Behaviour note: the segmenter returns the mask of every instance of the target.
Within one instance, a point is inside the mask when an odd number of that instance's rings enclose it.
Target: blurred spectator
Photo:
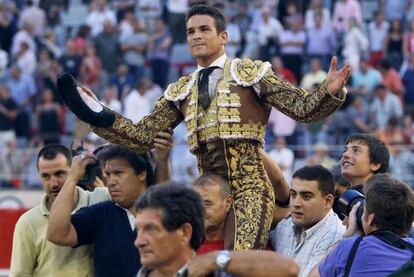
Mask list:
[[[283,31],[283,27],[279,21],[271,15],[271,8],[267,6],[263,6],[261,10],[261,19],[258,25],[258,32],[257,37],[259,45],[259,49],[260,53],[259,55],[259,59],[264,60],[269,60],[274,54],[278,54],[279,41]],[[276,46],[276,51],[272,49]]]
[[[29,47],[29,46],[26,42],[22,42],[20,46],[20,48],[15,57],[15,63],[20,69],[22,73],[22,74],[26,74],[32,76],[34,76],[35,71],[37,64],[36,65],[37,62],[35,54]]]
[[[284,65],[282,59],[278,56],[276,56],[271,59],[272,68],[275,74],[276,75],[283,80],[291,83],[296,85],[298,83],[296,78],[293,72],[288,68],[284,67]]]
[[[382,5],[385,12],[386,19],[389,21],[395,20],[399,20],[402,21],[407,10],[408,6],[410,0],[389,1],[385,0],[379,0]]]
[[[385,50],[386,44],[385,42],[390,26],[389,22],[385,21],[383,13],[377,9],[374,14],[374,20],[368,24],[368,36],[370,44],[370,55],[369,59],[370,65],[377,68],[381,59],[383,59],[386,49]]]
[[[120,47],[118,40],[118,35],[116,31],[116,26],[112,22],[107,20],[108,21],[104,21],[104,30],[96,36],[95,41],[95,46],[97,54],[102,64],[101,77],[101,87],[104,87],[108,85],[111,75],[114,74],[120,61],[121,56],[121,52]]]
[[[60,46],[59,46],[57,42],[56,33],[53,31],[46,31],[43,37],[44,38],[40,38],[40,45],[44,48],[51,54],[54,59],[58,59],[60,58],[62,54],[62,50]],[[76,39],[75,40],[75,44],[77,44]]]
[[[137,1],[131,0],[112,0],[111,3],[112,7],[114,7],[116,11],[116,14],[117,22],[120,22],[123,17],[124,19],[124,15],[130,11],[131,11],[134,9],[136,2]]]
[[[62,122],[62,113],[60,105],[55,101],[53,92],[49,88],[45,88],[41,96],[41,102],[37,105],[36,112],[38,119],[38,133],[44,144],[45,145],[52,143],[59,143],[60,141],[59,137],[60,129]]]
[[[63,103],[63,101],[60,97],[57,92],[56,84],[57,76],[62,71],[62,67],[59,62],[50,58],[49,52],[45,48],[40,48],[38,56],[38,61],[36,73],[36,82],[40,91],[45,87],[46,87],[52,90],[54,94],[55,98],[59,103]]]
[[[124,40],[126,38],[134,33],[133,23],[138,19],[136,18],[135,17],[133,11],[129,10],[126,10],[124,14],[122,20],[119,22],[118,27],[120,33],[119,36],[120,41]]]
[[[404,33],[403,44],[403,48],[404,60],[407,61],[410,57],[414,55],[414,21],[410,21],[408,25],[408,30]]]
[[[5,1],[1,1],[3,2],[0,2],[0,44],[1,48],[7,52],[9,52],[12,44],[12,40],[15,32],[16,24],[13,14],[13,9],[11,8],[9,3]]]
[[[159,85],[155,83],[149,78],[143,78],[141,80],[146,90],[146,97],[148,98],[149,102],[149,106],[151,110],[152,111],[154,107],[157,100],[162,96],[163,96],[164,91],[163,90]]]
[[[384,129],[380,129],[377,133],[377,137],[387,145],[394,141],[404,141],[404,136],[401,128],[399,124],[400,120],[399,118],[392,116],[394,117],[389,118],[387,124]]]
[[[35,5],[34,4],[32,0],[27,0],[25,1],[26,3],[25,8],[21,11],[19,19],[19,27],[21,27],[25,24],[28,23],[33,26],[33,32],[34,36],[38,37],[42,36],[46,28],[46,15],[44,10],[40,8]]]
[[[414,146],[414,129],[413,116],[408,114],[409,115],[404,115],[402,129],[405,143]]]
[[[12,98],[16,101],[18,110],[17,116],[15,124],[16,136],[22,138],[27,143],[29,138],[31,129],[31,123],[30,116],[33,110],[33,102],[37,91],[33,77],[29,75],[22,74],[20,70],[17,66],[13,66],[10,70],[10,76],[8,79],[7,84]]]
[[[102,104],[111,109],[117,112],[117,113],[121,113],[122,111],[122,107],[121,103],[117,98],[117,92],[116,87],[109,87],[105,88],[103,93]]]
[[[204,228],[204,237],[202,243],[197,251],[197,255],[201,255],[210,252],[225,249],[224,244],[225,227],[228,214],[232,207],[233,203],[232,192],[228,182],[219,175],[210,174],[199,176],[192,184],[192,188],[200,195],[203,202],[205,211]]]
[[[227,28],[226,30],[228,34],[228,40],[226,46],[226,52],[229,58],[232,59],[236,58],[240,52],[241,38],[241,34],[239,26],[235,23],[234,19],[227,16]],[[270,58],[266,59],[267,60]]]
[[[362,15],[360,3],[356,0],[339,0],[335,2],[333,14],[333,26],[337,33],[344,34],[349,31],[352,26],[356,24],[362,24]],[[355,24],[350,24],[349,22],[353,17],[356,22]]]
[[[363,101],[363,97],[360,95],[355,95],[352,101],[352,105],[347,108],[346,113],[346,119],[350,124],[350,128],[349,133],[353,134],[354,133],[370,133],[374,131],[374,127],[370,121],[370,113],[367,105]]]
[[[66,41],[66,50],[63,55],[59,58],[59,62],[62,66],[64,72],[69,73],[76,79],[78,78],[82,61],[82,57],[81,56],[77,54],[76,47],[74,41],[70,39]]]
[[[278,137],[284,137],[287,139],[287,143],[291,145],[297,144],[296,143],[296,139],[295,135],[296,127],[297,126],[296,121],[287,116],[281,112],[274,108],[272,108],[269,118],[268,122],[268,126],[271,131],[273,136],[277,138]]]
[[[323,25],[321,13],[315,12],[313,16],[313,20],[314,24],[306,30],[306,53],[309,59],[317,58],[321,60],[323,70],[327,71],[329,68],[330,61],[332,54],[334,54],[337,46],[336,37],[331,24],[327,24]]]
[[[156,23],[155,33],[149,36],[148,53],[148,58],[151,64],[152,73],[152,77],[153,81],[159,85],[160,87],[165,88],[168,80],[169,66],[170,66],[169,59],[170,48],[173,41],[171,36],[163,20],[159,18]]]
[[[292,172],[294,161],[294,155],[293,151],[286,146],[286,138],[284,137],[277,137],[275,142],[275,146],[272,150],[268,152],[269,157],[276,163],[277,163],[283,173],[283,176],[288,183],[290,183],[292,178]]]
[[[402,24],[400,20],[395,19],[391,21],[391,26],[385,41],[386,54],[386,58],[390,61],[391,65],[394,69],[399,70],[401,66],[403,59],[403,39],[404,37],[401,24]],[[392,2],[391,0],[386,2]]]
[[[33,28],[31,24],[26,22],[27,23],[24,23],[20,31],[17,32],[13,37],[12,43],[11,50],[12,57],[16,56],[20,49],[20,46],[22,42],[26,42],[31,50],[35,53],[36,53],[37,48],[34,40],[33,33]]]
[[[98,91],[99,84],[99,80],[101,68],[101,60],[97,57],[96,52],[94,45],[87,44],[85,51],[85,55],[82,60],[80,68],[80,79],[83,84],[87,86],[94,91]]]
[[[232,22],[238,26],[240,30],[241,39],[240,48],[240,53],[237,55],[240,56],[242,52],[243,53],[246,43],[246,37],[247,33],[249,30],[251,22],[251,16],[248,14],[247,9],[247,3],[239,2],[237,6],[237,10],[235,10],[236,14],[234,16],[232,20]]]
[[[113,25],[117,24],[115,12],[111,9],[109,3],[108,5],[107,0],[94,0],[91,4],[91,10],[86,19],[86,23],[91,29],[91,34],[94,38],[101,33],[104,29],[104,25],[109,22]]]
[[[10,139],[6,144],[6,148],[0,149],[0,187],[16,188],[17,189],[22,187],[23,183],[22,175],[26,166],[29,161],[30,156],[25,154],[21,149],[16,149],[17,145],[16,139]]]
[[[332,211],[332,207],[334,199],[334,179],[329,171],[321,166],[309,166],[298,169],[294,174],[292,181],[290,199],[290,206],[291,216],[286,219],[282,220],[270,234],[269,239],[272,246],[276,252],[286,256],[294,258],[300,266],[300,277],[306,277],[311,270],[328,252],[342,237],[345,230],[336,214]]]
[[[7,142],[11,140],[15,139],[15,121],[17,114],[17,105],[14,99],[10,95],[9,88],[5,85],[0,85],[0,150],[6,147]]]
[[[85,53],[87,44],[92,42],[89,40],[91,40],[90,36],[91,30],[89,26],[85,25],[81,25],[78,30],[75,37],[73,39],[75,46],[77,55],[83,56]]]
[[[166,4],[168,23],[169,29],[171,33],[172,42],[173,44],[186,43],[186,22],[185,17],[187,10],[189,7],[189,0],[166,0]]]
[[[414,190],[414,153],[410,151],[410,149],[405,145],[404,141],[396,138],[396,139],[391,141],[389,146],[390,152],[390,173],[394,176],[398,176],[398,179],[402,180],[402,181],[407,183]]]
[[[409,115],[414,116],[414,55],[412,55],[408,57],[407,62],[407,66],[403,72],[402,73],[402,81],[404,89],[404,112]]]
[[[401,102],[402,104],[404,100],[404,89],[402,81],[400,76],[398,72],[391,66],[391,62],[387,59],[383,59],[380,63],[379,71],[380,71],[383,77],[383,81],[382,82],[386,88],[392,92],[393,94],[397,95]]]
[[[365,58],[361,58],[359,64],[358,70],[353,70],[352,75],[352,86],[358,94],[363,95],[365,101],[370,101],[373,93],[373,89],[378,85],[382,83],[382,76],[380,72],[371,66]]]
[[[116,74],[111,78],[110,84],[111,86],[115,86],[117,89],[117,99],[121,99],[122,100],[132,88],[135,82],[134,76],[129,72],[129,68],[128,67],[125,63],[121,63],[118,67]]]
[[[368,39],[362,31],[360,23],[357,21],[355,17],[350,17],[348,20],[349,27],[345,34],[343,45],[342,54],[345,60],[349,62],[353,70],[358,71],[360,58],[364,56],[368,52],[369,43]],[[351,0],[349,1],[355,1]]]
[[[123,52],[123,58],[124,62],[128,64],[130,71],[133,75],[135,80],[138,81],[143,77],[144,73],[145,66],[146,52],[148,45],[148,35],[146,31],[146,27],[144,21],[133,18],[132,23],[133,31],[131,35],[120,40],[121,48]]]
[[[321,19],[318,19],[321,28],[330,27],[331,25],[331,16],[329,8],[325,6],[324,6],[323,0],[312,0],[305,14],[305,29],[309,30],[310,29],[314,29],[316,26],[317,20],[316,22],[316,18],[317,14],[320,18]]]
[[[0,83],[2,83],[4,79],[7,67],[9,61],[8,60],[8,56],[7,52],[0,48]]]
[[[41,0],[37,3],[39,3],[39,8],[40,8],[45,11],[48,25],[53,28],[54,27],[58,25],[61,21],[61,11],[67,8],[66,6],[67,0]]]
[[[144,81],[140,81],[136,87],[136,89],[132,89],[125,97],[123,100],[124,113],[123,114],[126,118],[130,119],[135,124],[142,119],[146,115],[150,114],[152,108],[150,105],[149,99],[147,95],[147,88]]]
[[[136,3],[135,12],[136,17],[144,21],[147,27],[148,32],[151,33],[154,31],[155,27],[156,20],[161,17],[161,15],[163,11],[163,2],[165,2],[166,1],[156,0],[141,0]]]
[[[310,62],[310,72],[307,73],[303,76],[300,87],[306,90],[311,90],[315,85],[319,85],[320,84],[324,81],[327,76],[326,72],[322,70],[320,60],[316,58],[312,58]]]
[[[313,166],[320,165],[324,167],[329,170],[333,170],[332,169],[336,163],[336,161],[329,157],[329,148],[327,144],[320,142],[319,142],[314,145],[313,144],[314,153],[313,155],[309,157],[306,161],[306,165]]]
[[[302,65],[302,58],[304,54],[304,47],[306,39],[306,35],[304,31],[303,31],[301,19],[298,17],[292,17],[288,23],[289,27],[288,29],[284,30],[280,38],[280,51],[283,62],[285,66],[293,71],[297,80],[300,80],[302,75],[301,67]]]
[[[383,85],[377,85],[374,90],[375,94],[370,109],[371,115],[377,129],[378,130],[384,129],[390,118],[394,116],[394,117],[401,118],[403,114],[402,106],[400,101],[396,95],[389,92],[387,88]]]

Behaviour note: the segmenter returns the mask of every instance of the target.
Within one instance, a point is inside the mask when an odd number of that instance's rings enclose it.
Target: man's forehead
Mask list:
[[[163,217],[163,213],[161,209],[159,208],[145,208],[136,212],[136,220],[137,224],[139,223],[143,224],[147,224],[151,223],[156,224],[156,223],[161,224],[162,222]]]
[[[53,169],[60,168],[66,169],[69,168],[69,162],[67,158],[62,154],[58,154],[55,158],[51,159],[44,159],[44,157],[40,157],[38,161],[38,166],[39,172],[42,171],[49,170]]]
[[[199,28],[202,26],[209,26],[215,28],[215,23],[214,18],[208,15],[195,15],[191,17],[190,17],[187,22],[187,29],[194,28]]]
[[[292,181],[292,187],[291,185],[292,190],[298,193],[303,192],[310,192],[314,193],[318,191],[318,181],[314,180],[308,180],[297,178],[293,178]]]
[[[365,141],[361,140],[352,140],[347,143],[345,147],[355,147],[364,148],[368,148],[368,144]]]

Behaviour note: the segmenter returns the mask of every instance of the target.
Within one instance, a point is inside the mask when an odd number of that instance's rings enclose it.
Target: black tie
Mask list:
[[[198,95],[198,99],[199,103],[203,108],[205,111],[209,106],[210,102],[209,91],[209,76],[212,71],[219,67],[213,66],[200,70],[199,74],[198,91],[199,91]]]

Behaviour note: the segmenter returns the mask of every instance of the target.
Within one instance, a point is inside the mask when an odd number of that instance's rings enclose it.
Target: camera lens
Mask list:
[[[353,207],[356,203],[360,202],[364,203],[365,201],[365,197],[359,192],[355,190],[348,190],[342,194],[338,202],[338,206],[340,211],[344,216],[348,216]]]

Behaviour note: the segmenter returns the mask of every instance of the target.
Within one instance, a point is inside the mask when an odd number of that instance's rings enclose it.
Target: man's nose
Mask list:
[[[140,234],[142,233],[137,231],[137,235],[134,243],[135,247],[138,248],[142,247],[146,244],[142,234]]]

